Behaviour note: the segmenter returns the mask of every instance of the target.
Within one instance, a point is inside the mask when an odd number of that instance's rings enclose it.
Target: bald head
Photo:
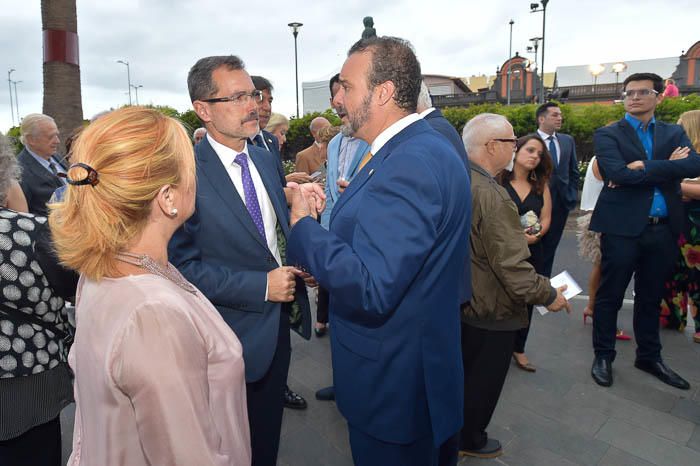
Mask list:
[[[318,137],[318,133],[322,128],[331,126],[331,124],[326,118],[322,117],[316,117],[311,121],[310,126],[310,131],[316,142],[319,142]]]
[[[508,165],[512,158],[514,147],[515,136],[511,125],[506,118],[501,115],[489,113],[482,113],[471,119],[464,127],[462,137],[464,144],[470,160],[476,163],[493,175],[499,172]]]
[[[194,143],[197,144],[205,137],[207,132],[205,128],[201,127],[197,129],[196,129],[193,134]]]

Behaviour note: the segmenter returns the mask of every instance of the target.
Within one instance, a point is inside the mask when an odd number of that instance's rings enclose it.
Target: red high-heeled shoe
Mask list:
[[[627,341],[631,340],[631,337],[629,335],[625,334],[624,333],[622,329],[617,329],[616,334],[616,339],[619,340],[623,341]]]

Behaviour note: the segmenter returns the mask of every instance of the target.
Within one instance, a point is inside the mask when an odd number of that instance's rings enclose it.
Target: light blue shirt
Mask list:
[[[625,118],[634,129],[646,153],[647,159],[651,160],[653,156],[653,142],[655,123],[655,116],[651,119],[645,129],[643,122],[626,113]],[[668,211],[665,199],[659,188],[654,188],[654,195],[649,215],[655,217],[668,217]]]

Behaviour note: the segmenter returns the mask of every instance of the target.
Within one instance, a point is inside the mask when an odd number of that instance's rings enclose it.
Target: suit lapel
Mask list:
[[[288,216],[288,211],[286,205],[282,205],[279,197],[275,192],[275,185],[276,177],[266,169],[265,162],[263,158],[270,155],[264,153],[267,151],[258,150],[255,148],[249,147],[249,154],[262,180],[276,215],[278,222],[282,228],[285,238],[288,234],[289,227]]]
[[[243,226],[257,242],[266,249],[268,248],[253,222],[245,205],[229,176],[227,171],[216,153],[205,137],[197,146],[197,156],[201,173],[208,178],[212,186],[221,199],[224,205],[226,205]]]
[[[639,152],[640,160],[646,160],[647,158],[646,152],[635,130],[629,123],[626,119],[620,120],[620,126],[622,130],[632,142]]]
[[[27,166],[28,166],[33,175],[48,182],[56,188],[64,186],[64,184],[55,176],[45,168],[38,162],[35,159],[29,152],[24,149],[24,157],[27,162]]]
[[[652,141],[652,158],[656,160],[664,160],[671,156],[658,153],[657,151],[658,145],[656,141],[665,140],[665,125],[657,120],[654,126],[654,131]]]

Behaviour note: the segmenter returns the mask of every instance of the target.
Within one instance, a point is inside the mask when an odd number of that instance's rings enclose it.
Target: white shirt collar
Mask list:
[[[371,152],[376,155],[386,143],[400,132],[411,124],[421,119],[421,117],[416,113],[412,113],[395,122],[380,133],[371,144]]]
[[[249,156],[246,140],[243,150],[240,152],[234,150],[229,147],[222,144],[218,142],[207,133],[206,137],[212,147],[224,166],[227,167],[231,165],[234,161],[235,157],[240,153],[244,153]]]
[[[537,131],[540,136],[543,140],[549,140],[547,139],[551,136],[555,139],[557,139],[557,133],[555,132],[551,134],[551,135],[545,132],[540,129],[537,130]]]
[[[433,111],[435,110],[435,107],[429,107],[429,108],[419,113],[420,118],[424,118]]]

